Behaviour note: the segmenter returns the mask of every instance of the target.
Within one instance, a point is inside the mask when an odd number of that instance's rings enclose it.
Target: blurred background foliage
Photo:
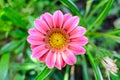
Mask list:
[[[120,80],[120,71],[118,70],[116,74],[117,74],[117,76],[113,74],[110,73],[110,76],[106,75],[105,71],[106,69],[101,62],[102,59],[107,56],[116,61],[117,68],[120,69],[120,0],[0,0],[0,80],[34,80],[37,75],[41,72],[42,76],[46,76],[45,80],[107,80],[111,77],[111,80]],[[28,35],[28,29],[34,27],[33,21],[37,18],[39,18],[42,13],[48,12],[52,13],[56,10],[57,10],[59,9],[64,13],[71,13],[72,15],[76,15],[80,17],[80,25],[86,27],[87,31],[86,35],[89,39],[89,43],[85,47],[87,51],[85,55],[80,56],[76,56],[77,60],[76,64],[73,66],[68,66],[68,65],[60,71],[56,69],[54,69],[51,71],[46,69],[46,65],[43,63],[41,63],[37,60],[32,58],[31,55],[30,45],[27,43],[26,39]],[[50,73],[49,75],[46,73]]]

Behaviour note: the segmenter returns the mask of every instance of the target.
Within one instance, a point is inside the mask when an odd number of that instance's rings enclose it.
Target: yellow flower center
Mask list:
[[[68,44],[70,41],[68,33],[63,29],[57,28],[53,28],[47,32],[45,40],[47,46],[45,46],[53,51],[58,51],[59,52],[64,50],[64,48],[65,50],[67,46],[68,48]]]
[[[60,33],[53,33],[49,38],[49,42],[52,47],[54,48],[58,48],[58,49],[63,47],[66,43],[66,39],[64,35]]]

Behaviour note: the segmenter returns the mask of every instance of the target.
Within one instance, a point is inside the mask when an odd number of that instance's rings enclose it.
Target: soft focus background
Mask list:
[[[0,0],[0,80],[34,80],[37,75],[41,73],[40,77],[45,78],[45,80],[120,80],[120,70],[119,72],[120,66],[120,0]],[[68,66],[68,65],[60,71],[56,69],[56,68],[51,71],[47,69],[43,69],[47,66],[43,63],[41,63],[37,60],[32,58],[31,55],[30,45],[27,43],[26,38],[28,35],[27,31],[29,30],[27,29],[34,27],[33,21],[37,18],[39,18],[41,14],[45,13],[46,12],[50,12],[51,14],[58,9],[59,9],[64,13],[71,13],[72,15],[76,15],[80,17],[80,23],[79,25],[86,27],[87,31],[86,35],[89,39],[89,42],[85,47],[87,51],[85,55],[76,56],[77,60],[77,63],[73,66]],[[105,67],[101,62],[106,58],[104,57],[109,57],[111,60],[106,60],[107,67]],[[116,66],[114,66],[110,67],[112,63]],[[117,60],[113,62],[109,61],[113,60]],[[105,73],[108,71],[109,75]],[[50,72],[49,76],[48,72]],[[113,71],[111,70],[114,69]]]

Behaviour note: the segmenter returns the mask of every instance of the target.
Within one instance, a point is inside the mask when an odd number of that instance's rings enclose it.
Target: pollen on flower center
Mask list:
[[[59,33],[53,33],[49,38],[49,42],[52,47],[57,48],[62,48],[66,43],[66,39],[63,34]]]
[[[46,36],[45,41],[47,43],[47,47],[50,48],[55,49],[53,50],[58,50],[58,51],[62,50],[66,47],[70,40],[69,41],[69,37],[65,30],[58,28],[52,28],[52,29],[48,31]]]

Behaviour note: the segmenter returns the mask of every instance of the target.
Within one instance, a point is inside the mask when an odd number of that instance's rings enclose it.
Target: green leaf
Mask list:
[[[87,63],[84,55],[82,55],[82,61],[83,59],[82,64],[82,66],[83,70],[82,68],[83,76],[83,80],[91,80],[91,76],[89,75]]]
[[[82,16],[77,7],[71,0],[60,0],[61,2],[71,9],[73,13],[80,17],[80,23],[81,25],[85,25],[85,23]]]
[[[89,49],[87,49],[87,54],[91,65],[95,76],[96,80],[103,80],[103,78],[101,74],[101,72],[98,68],[96,64],[92,55],[91,54]]]
[[[94,29],[93,27],[97,24],[97,26],[100,25],[107,15],[111,8],[114,1],[115,0],[108,0],[107,4],[104,6],[102,12],[101,10],[101,14],[100,12],[99,14],[95,21],[88,27],[87,32],[88,32],[92,29]],[[95,30],[96,29],[98,28],[95,28]]]
[[[111,73],[110,73],[111,80],[120,80],[120,73],[117,74],[119,75],[115,75]]]
[[[113,35],[117,34],[120,35],[120,29],[114,29],[116,30],[111,30],[108,32],[106,33],[110,34],[114,34]]]
[[[21,70],[26,71],[31,69],[35,69],[39,67],[39,63],[38,65],[34,63],[29,63],[31,62],[27,63],[15,63],[11,64],[15,66],[11,66],[11,69],[13,69],[17,71],[17,70]]]
[[[0,63],[0,80],[6,80],[6,79],[8,72],[9,65],[10,53],[5,53],[4,55],[3,53]]]
[[[18,74],[15,75],[14,80],[25,80],[25,75],[22,75],[18,73]]]
[[[70,66],[67,65],[64,77],[64,80],[69,80],[69,74]]]
[[[27,32],[26,30],[26,32],[21,30],[22,29],[18,29],[16,30],[10,32],[12,33],[10,33],[12,37],[17,38],[22,38],[28,35]]]
[[[88,13],[91,8],[91,3],[92,5],[93,0],[87,0],[86,7],[85,15],[84,16],[86,17]]]
[[[46,66],[37,76],[35,79],[36,80],[43,80],[51,73],[52,69],[50,69]]]
[[[19,46],[24,39],[20,40],[14,40],[8,43],[2,47],[0,51],[1,51],[0,55],[1,54],[8,52],[11,52],[12,51]]]
[[[26,27],[26,21],[22,19],[25,19],[16,11],[11,8],[7,7],[6,6],[3,10],[4,12],[3,16],[4,15],[8,18],[17,26],[22,28],[23,29],[27,28]]]
[[[102,0],[104,1],[100,1],[100,3],[95,6],[91,12],[90,10],[90,14],[87,16],[85,16],[86,22],[86,23],[90,23],[89,22],[94,16],[94,15],[98,9],[102,7],[104,5],[106,5],[104,4],[108,1],[106,0]],[[88,0],[88,1],[89,1],[90,0]]]

